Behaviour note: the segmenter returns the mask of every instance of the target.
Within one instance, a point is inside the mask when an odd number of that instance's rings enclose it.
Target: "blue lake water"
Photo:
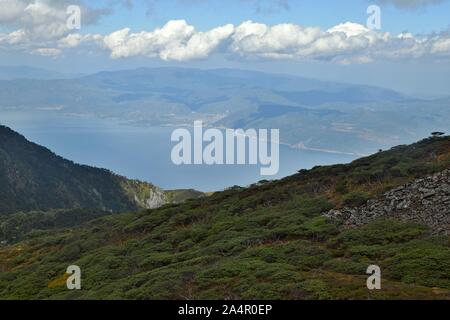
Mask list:
[[[301,169],[307,169],[317,165],[344,163],[352,161],[355,157],[348,155],[299,150],[295,150],[285,146],[280,146],[280,169],[278,175],[272,177],[260,176],[260,165],[185,165],[177,166],[171,162],[171,151],[174,144],[170,139],[173,128],[165,127],[140,127],[123,124],[116,120],[95,118],[91,117],[69,116],[47,112],[38,112],[34,113],[13,111],[0,111],[0,123],[9,127],[23,135],[29,140],[48,148],[57,154],[75,162],[108,169],[126,177],[147,181],[166,189],[192,188],[203,191],[210,191],[221,190],[234,185],[246,186],[263,179],[272,179],[284,177],[294,173]]]

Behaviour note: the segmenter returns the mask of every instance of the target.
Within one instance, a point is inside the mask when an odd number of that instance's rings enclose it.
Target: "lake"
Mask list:
[[[202,191],[212,191],[221,190],[234,185],[246,186],[263,179],[271,179],[280,178],[293,174],[301,169],[308,169],[314,166],[341,163],[347,163],[355,159],[355,156],[312,151],[297,150],[284,146],[280,146],[280,169],[278,175],[269,177],[260,176],[260,165],[185,165],[177,166],[171,162],[171,151],[175,143],[170,142],[171,134],[174,128],[164,127],[141,127],[124,124],[117,120],[95,118],[88,116],[72,116],[49,112],[0,111],[0,123],[9,127],[23,135],[29,140],[48,148],[57,154],[78,163],[105,168],[126,177],[150,182],[165,189],[173,189],[192,188]]]

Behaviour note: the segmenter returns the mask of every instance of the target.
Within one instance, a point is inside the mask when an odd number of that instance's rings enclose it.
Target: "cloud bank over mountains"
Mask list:
[[[127,27],[105,35],[99,34],[83,34],[68,29],[66,25],[68,0],[0,0],[0,24],[7,27],[12,31],[0,33],[0,48],[11,50],[20,50],[46,56],[58,56],[70,50],[106,51],[112,59],[139,57],[157,58],[166,61],[187,61],[197,59],[205,59],[214,54],[221,54],[233,59],[281,59],[304,60],[325,60],[344,64],[359,63],[367,63],[382,59],[450,59],[450,32],[421,36],[416,36],[410,33],[394,34],[372,30],[361,24],[346,22],[325,30],[319,28],[290,23],[270,25],[249,21],[245,21],[238,25],[226,24],[201,32],[184,20],[172,20],[160,27],[150,31],[133,32]],[[78,2],[82,10],[82,24],[93,24],[111,9],[89,9]],[[415,1],[397,0],[392,2],[398,5],[422,5],[431,1]]]

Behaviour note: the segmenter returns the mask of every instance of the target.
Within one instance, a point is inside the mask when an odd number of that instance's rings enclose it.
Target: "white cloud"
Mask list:
[[[23,30],[17,30],[8,34],[0,34],[0,44],[3,42],[8,44],[11,45],[19,45],[26,42],[28,40],[26,32]]]
[[[340,32],[344,33],[347,37],[357,36],[364,35],[370,33],[370,30],[366,27],[362,25],[356,23],[346,22],[347,23],[340,24],[333,27],[328,30],[329,33],[335,33]]]
[[[270,27],[266,25],[247,21],[238,26],[232,38],[231,51],[245,56],[250,54],[268,57],[294,57],[301,54],[301,50],[310,46],[322,33],[319,28],[304,28],[298,25],[292,24],[281,24]]]
[[[34,53],[42,52],[47,56],[47,51],[38,50],[42,47],[52,46],[57,41],[71,33],[67,26],[67,20],[69,16],[66,9],[71,5],[78,5],[81,10],[81,20],[84,25],[88,25],[96,22],[102,15],[107,13],[109,9],[95,9],[89,8],[83,5],[80,0],[0,0],[0,26],[4,26],[8,29],[17,29],[9,34],[0,34],[0,45],[8,44],[17,47],[26,49]]]
[[[227,25],[216,28],[206,32],[197,32],[194,27],[189,25],[183,20],[172,20],[162,27],[150,32],[130,33],[130,29],[126,28],[112,33],[108,35],[104,38],[104,44],[111,52],[111,58],[121,58],[135,56],[158,57],[163,60],[170,60],[181,61],[202,58],[207,58],[212,51],[216,48],[233,33],[234,29],[233,25]]]
[[[36,54],[44,56],[55,57],[61,54],[61,50],[60,49],[52,48],[37,48],[32,51],[33,54]]]
[[[325,31],[316,28],[299,26],[294,24],[284,24],[269,26],[248,21],[237,27],[232,37],[233,42],[230,46],[231,51],[245,57],[255,57],[277,59],[330,60],[345,64],[354,63],[368,63],[380,59],[404,59],[431,58],[436,56],[450,58],[449,35],[445,33],[432,36],[418,38],[409,33],[405,33],[395,36],[388,33],[373,31],[360,24],[348,22],[335,26]]]
[[[283,24],[272,26],[268,26],[247,21],[236,28],[231,46],[232,51],[246,57],[255,56],[270,58],[315,59],[327,59],[331,60],[341,55],[353,55],[359,51],[371,49],[378,41],[382,41],[386,38],[386,34],[374,32],[361,25],[349,22],[335,26],[326,31],[312,27],[304,27],[294,24]],[[372,59],[365,57],[366,58],[350,59],[347,56],[346,61],[358,60],[359,62],[368,61]]]
[[[80,46],[83,44],[94,44],[98,46],[102,46],[104,37],[100,35],[96,34],[88,34],[84,35],[79,33],[71,33],[65,37],[58,40],[58,47],[61,48],[75,48]]]
[[[1,6],[0,15],[0,23],[4,23],[7,22],[9,23],[15,21],[24,11],[26,7],[26,3],[24,1],[10,0],[0,0],[0,8]]]
[[[368,63],[382,59],[410,59],[429,58],[450,59],[450,33],[444,33],[418,37],[410,33],[404,33],[397,35],[371,30],[361,24],[346,22],[335,26],[327,30],[290,23],[268,25],[251,21],[246,21],[237,26],[231,24],[220,26],[201,32],[183,20],[171,20],[161,27],[150,31],[133,32],[128,28],[121,29],[106,35],[94,34],[73,33],[66,29],[64,4],[66,0],[59,1],[57,5],[55,0],[0,0],[8,9],[0,14],[0,21],[9,26],[19,26],[14,32],[0,34],[0,47],[6,49],[17,49],[48,56],[55,56],[69,50],[80,50],[88,46],[89,51],[104,50],[114,59],[139,56],[160,59],[166,61],[187,61],[195,59],[205,59],[217,52],[229,57],[239,57],[245,59],[283,59],[306,60],[328,60],[343,64],[358,63]]]
[[[69,31],[66,27],[66,6],[64,6],[64,1],[36,0],[35,1],[25,0],[0,0],[1,13],[0,14],[0,23],[13,27],[18,27],[26,33],[27,33],[28,37],[34,39],[46,40],[61,36]]]

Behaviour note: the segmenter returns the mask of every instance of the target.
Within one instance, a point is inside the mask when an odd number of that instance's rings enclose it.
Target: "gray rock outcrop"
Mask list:
[[[330,218],[338,220],[343,222],[344,226],[350,227],[362,225],[380,217],[411,221],[429,226],[434,234],[450,234],[450,168],[445,171],[419,179],[390,191],[386,193],[377,199],[370,200],[363,206],[356,208],[345,208],[341,210],[332,210],[324,215]]]

